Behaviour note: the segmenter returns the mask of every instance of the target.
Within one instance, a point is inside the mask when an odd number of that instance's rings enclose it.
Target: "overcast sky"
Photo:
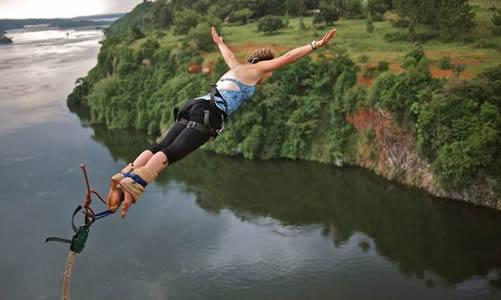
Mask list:
[[[98,14],[124,12],[128,12],[136,5],[143,0],[0,0],[0,18],[8,18],[12,19],[27,18],[49,18],[60,17],[64,18]]]

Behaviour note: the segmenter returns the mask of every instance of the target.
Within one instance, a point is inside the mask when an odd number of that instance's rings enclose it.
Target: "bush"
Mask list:
[[[424,42],[440,37],[440,33],[439,32],[435,32],[429,31],[427,32],[423,32],[415,33],[413,37],[414,41],[417,42]]]
[[[418,63],[424,56],[424,51],[423,47],[419,44],[418,44],[404,56],[407,58],[408,57],[413,57]]]
[[[67,105],[70,106],[79,105],[85,103],[84,98],[88,95],[90,91],[91,85],[88,79],[86,78],[78,78],[75,83],[76,85],[73,90],[70,94],[67,99]]]
[[[409,26],[409,20],[404,18],[399,18],[399,19],[393,22],[392,23],[392,27],[399,28],[408,28]]]
[[[398,32],[394,32],[386,33],[384,36],[384,40],[388,42],[405,41],[409,40],[408,39],[408,34],[407,32],[399,31]]]
[[[373,19],[371,15],[369,15],[368,19],[367,17],[366,26],[366,30],[368,33],[372,33],[374,31],[375,27],[373,23]]]
[[[451,69],[452,68],[451,59],[449,56],[444,56],[440,59],[439,64],[439,68],[443,70]]]
[[[253,13],[251,9],[246,8],[244,9],[238,10],[231,13],[229,17],[230,21],[231,22],[245,24],[247,24]]]
[[[199,21],[202,17],[200,14],[193,10],[189,9],[183,9],[175,12],[174,15],[174,34],[178,35],[182,34],[186,34],[192,28],[196,27]]]
[[[260,19],[259,18],[258,27],[258,31],[270,34],[284,27],[285,25],[281,18],[277,16],[266,16]]]
[[[386,61],[381,61],[378,63],[377,70],[379,72],[384,72],[389,70],[389,63]]]
[[[206,23],[199,23],[195,28],[191,28],[187,35],[186,40],[193,45],[196,49],[206,51],[210,51],[214,49],[214,44],[212,40],[212,36],[209,34],[211,29],[210,25]]]

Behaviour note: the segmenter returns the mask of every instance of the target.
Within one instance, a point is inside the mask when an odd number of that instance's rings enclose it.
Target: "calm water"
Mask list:
[[[112,216],[99,221],[92,227],[86,249],[77,256],[72,279],[72,299],[499,299],[501,295],[501,213],[445,200],[435,199],[421,192],[396,185],[360,169],[335,167],[303,162],[269,161],[254,162],[199,151],[163,173],[131,210],[125,220]],[[60,297],[63,271],[68,250],[66,244],[44,243],[46,236],[71,237],[70,217],[73,210],[84,198],[84,183],[79,164],[86,163],[93,188],[106,193],[109,177],[134,157],[149,141],[140,133],[108,130],[88,125],[85,111],[70,112],[65,103],[65,96],[71,91],[74,81],[95,65],[101,33],[96,31],[72,32],[67,38],[65,32],[12,33],[15,44],[0,47],[0,214],[0,299],[54,299]]]

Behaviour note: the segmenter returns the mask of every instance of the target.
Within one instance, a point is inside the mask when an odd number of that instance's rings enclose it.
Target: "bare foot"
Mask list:
[[[124,195],[124,199],[122,208],[121,217],[124,218],[128,211],[128,210],[133,203],[134,203],[134,199],[133,198],[127,191],[123,191]]]
[[[110,211],[115,212],[120,206],[120,200],[122,191],[118,188],[117,189],[117,185],[118,184],[113,181],[112,180],[109,193],[107,197],[107,204],[108,208]]]

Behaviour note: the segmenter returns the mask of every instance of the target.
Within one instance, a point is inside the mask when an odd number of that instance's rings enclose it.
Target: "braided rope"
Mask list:
[[[62,299],[65,300],[69,300],[70,296],[70,291],[71,279],[72,271],[76,253],[72,251],[70,251],[68,256],[64,273],[63,288]]]

